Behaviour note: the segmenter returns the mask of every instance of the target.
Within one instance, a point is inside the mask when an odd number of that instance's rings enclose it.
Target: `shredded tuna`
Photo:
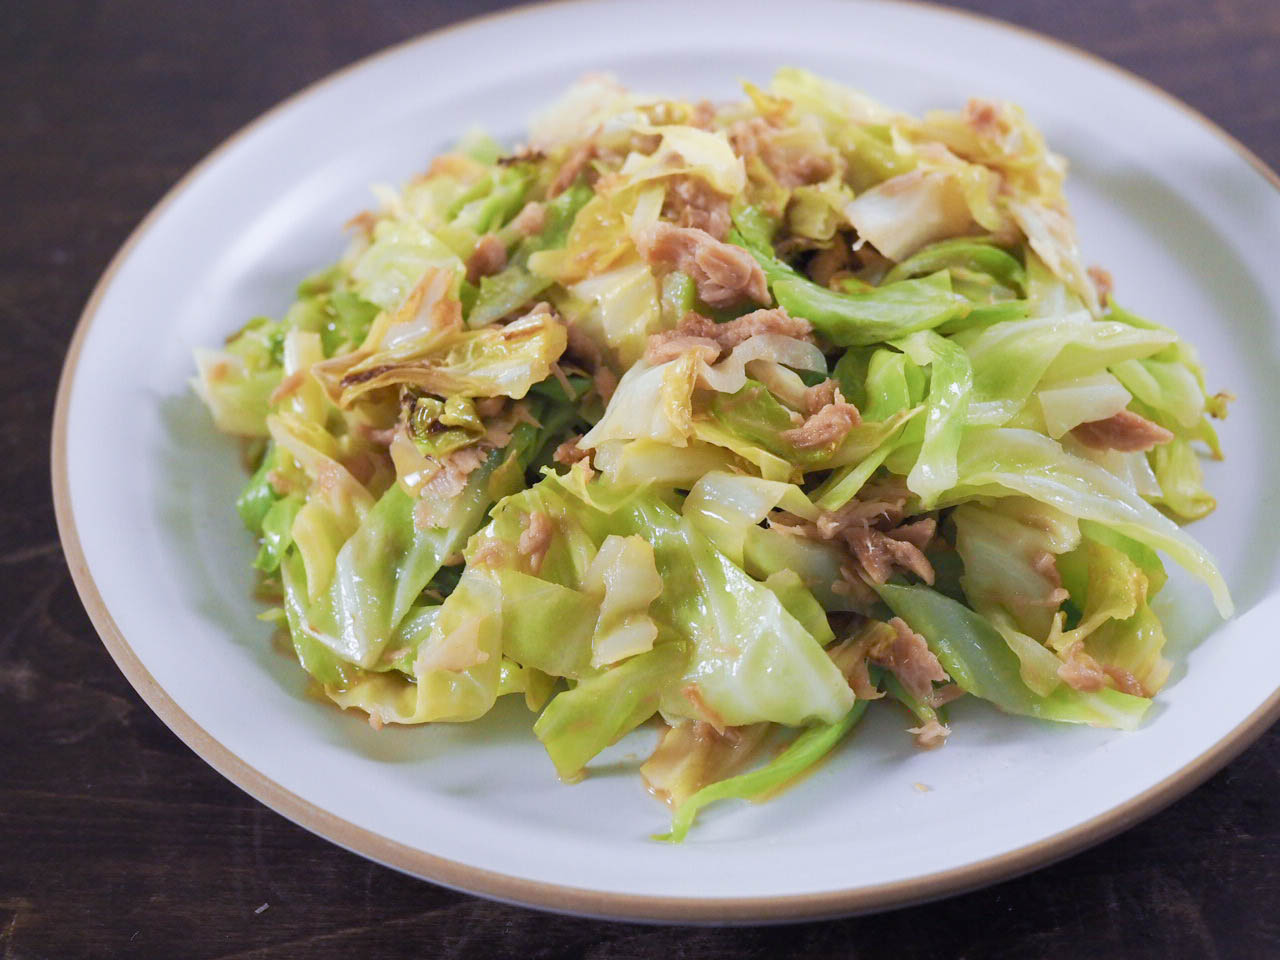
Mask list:
[[[908,732],[915,736],[916,745],[923,749],[934,749],[943,745],[951,732],[949,726],[942,724],[936,718],[928,720],[923,726],[908,728]]]
[[[833,539],[852,522],[854,518],[846,518],[844,513],[852,508],[864,506],[861,502],[855,499],[837,512],[823,512],[815,523],[811,525],[812,529],[810,532],[820,539],[829,540]],[[805,524],[797,524],[797,528],[804,532]],[[867,519],[858,517],[861,522],[865,523]]]
[[[868,499],[854,499],[836,511],[822,513],[815,522],[810,523],[784,513],[777,513],[770,518],[771,528],[824,541],[842,539],[871,582],[884,583],[897,568],[913,573],[929,584],[934,582],[934,569],[924,553],[936,534],[938,521],[931,517],[922,517],[900,526],[909,494],[898,478],[866,484],[861,494]]]
[[[926,702],[929,706],[935,709],[944,706],[965,695],[966,691],[955,682],[951,682],[940,687],[934,688]]]
[[[573,397],[575,394],[572,384],[558,362],[551,364],[551,372],[564,393],[568,397]]]
[[[846,401],[836,385],[830,389],[830,399],[826,399],[828,392],[824,383],[815,389],[821,392],[806,395],[806,405],[810,407],[819,400],[827,400],[825,404],[808,416],[800,426],[780,433],[783,439],[802,449],[809,449],[840,444],[852,428],[860,423],[860,414],[856,407]]]
[[[889,534],[883,534],[883,545],[888,551],[894,565],[907,570],[919,577],[927,584],[932,585],[935,579],[935,573],[931,564],[920,548],[909,542],[896,540]]]
[[[715,105],[708,100],[704,99],[694,104],[692,114],[689,120],[689,125],[702,129],[710,129],[715,119],[717,111]]]
[[[776,150],[769,153],[765,159],[775,170],[783,186],[797,186],[818,183],[829,178],[835,170],[830,157],[802,152]]]
[[[477,414],[483,418],[495,417],[501,413],[506,403],[507,397],[498,396],[497,397],[479,398],[474,401],[474,404]]]
[[[353,230],[367,237],[371,237],[378,220],[377,215],[367,210],[362,211],[351,218],[344,224],[345,227]]]
[[[811,526],[788,514],[771,514],[765,521],[769,528],[789,536],[813,536],[816,532]]]
[[[607,404],[617,386],[618,378],[608,364],[599,346],[591,336],[573,324],[566,325],[568,341],[567,353],[572,357],[591,374],[594,386],[602,401]]]
[[[652,365],[676,358],[691,349],[697,349],[706,363],[714,363],[721,355],[720,329],[722,325],[693,311],[688,311],[674,329],[651,334],[646,340],[645,362]]]
[[[1031,569],[1041,576],[1059,586],[1061,585],[1061,578],[1057,569],[1055,557],[1051,552],[1042,549],[1034,555],[1030,562]]]
[[[442,460],[440,468],[422,488],[413,512],[415,527],[421,531],[442,524],[443,514],[452,500],[460,494],[465,487],[469,474],[483,464],[489,451],[474,444],[456,450]]]
[[[511,430],[520,419],[513,411],[512,418],[502,422],[487,423],[485,431],[479,442],[489,449],[502,449],[508,446],[512,437]]]
[[[342,458],[339,462],[356,481],[363,485],[369,485],[378,470],[380,460],[374,456],[372,452],[366,449],[362,449]]]
[[[1065,661],[1057,670],[1058,675],[1069,687],[1082,692],[1097,692],[1106,686],[1107,675],[1095,659],[1084,651],[1083,641],[1076,640],[1065,650]]]
[[[808,253],[812,252],[814,240],[800,235],[791,235],[777,241],[774,245],[774,251],[777,257],[785,261],[789,261]]]
[[[360,423],[358,429],[361,435],[372,443],[385,447],[389,447],[395,436],[398,427],[376,428],[367,423]]]
[[[931,517],[926,517],[915,521],[901,525],[885,531],[886,535],[892,539],[910,544],[923,552],[936,533],[937,521]]]
[[[546,223],[546,209],[544,204],[536,201],[529,201],[512,220],[510,224],[511,228],[524,237],[529,237],[542,233]]]
[[[586,141],[573,150],[556,174],[548,188],[547,197],[554,197],[571,187],[596,153],[596,147],[593,141]]]
[[[480,567],[496,567],[504,565],[508,562],[509,549],[503,542],[493,537],[484,537],[472,553],[471,563]]]
[[[855,527],[873,525],[882,527],[899,523],[902,519],[906,501],[906,495],[899,497],[891,493],[884,497],[873,496],[867,499],[855,498],[836,511],[822,514],[814,526],[821,539],[832,539],[845,530]],[[864,494],[868,492],[864,487]]]
[[[713,189],[701,177],[679,176],[670,180],[662,213],[664,217],[679,226],[703,230],[719,242],[727,237],[731,224],[728,198]]]
[[[1132,672],[1108,665],[1103,667],[1103,671],[1113,682],[1117,690],[1130,695],[1141,697],[1150,697],[1149,692]]]
[[[474,285],[483,277],[493,275],[504,269],[507,263],[506,247],[496,235],[489,233],[479,238],[472,254],[466,262],[467,280]]]
[[[766,305],[770,298],[764,273],[750,253],[742,248],[719,241],[704,230],[677,226],[659,221],[638,231],[634,238],[638,251],[651,264],[682,271],[692,278],[703,301],[712,306],[726,307],[747,299]]]
[[[557,447],[552,456],[553,461],[565,465],[570,465],[590,458],[592,452],[578,446],[578,441],[582,439],[581,435],[574,435],[563,442]]]
[[[517,544],[517,552],[528,558],[530,573],[538,574],[552,540],[554,525],[549,515],[544,512],[537,511],[527,514],[524,520],[525,525]]]
[[[813,336],[812,326],[805,318],[793,317],[782,307],[757,310],[727,322],[714,325],[715,339],[726,349],[731,349],[753,336],[761,334],[775,334],[812,342]]]
[[[644,363],[653,366],[676,359],[688,352],[695,352],[700,359],[709,364],[715,363],[719,358],[721,351],[719,344],[710,339],[692,336],[667,336],[676,331],[669,331],[653,335],[648,338],[644,355]]]
[[[812,341],[812,327],[805,319],[792,317],[782,308],[757,310],[725,323],[719,323],[690,310],[674,329],[650,335],[646,344],[645,361],[652,365],[673,359],[690,350],[698,351],[702,359],[709,364],[716,362],[723,351],[730,350],[751,337],[761,334],[777,334]]]
[[[728,136],[735,153],[746,159],[757,155],[785,188],[821,182],[831,176],[834,171],[833,158],[815,153],[808,149],[796,149],[778,138],[778,129],[766,118],[757,116],[734,123],[728,131]]]
[[[1069,598],[1069,593],[1062,586],[1061,577],[1056,564],[1056,557],[1048,551],[1039,551],[1031,560],[1030,567],[1038,574],[1052,587],[1042,601],[1038,598],[1031,602],[1056,609],[1063,602]]]
[[[463,491],[468,475],[487,460],[488,451],[473,445],[458,449],[443,459],[441,471],[424,488],[424,493],[429,492],[444,499],[450,499]]]
[[[913,631],[901,618],[896,617],[887,622],[894,630],[894,636],[891,642],[882,642],[873,646],[870,653],[873,662],[893,672],[906,691],[917,699],[923,700],[931,695],[933,682],[948,682],[950,678],[921,635]]]
[[[879,602],[879,597],[875,592],[861,577],[856,570],[849,566],[841,566],[840,571],[840,578],[831,585],[832,592],[838,595],[843,596],[860,605],[864,612]]]
[[[1093,283],[1100,303],[1104,306],[1109,304],[1114,287],[1114,282],[1111,274],[1103,268],[1096,266],[1090,266],[1086,272],[1089,278]]]
[[[806,389],[805,394],[805,409],[808,414],[815,414],[824,407],[834,402],[838,389],[836,382],[830,378],[821,383]]]
[[[816,283],[825,287],[829,286],[833,277],[851,265],[851,251],[847,243],[838,237],[831,246],[816,253],[808,263],[807,270],[810,278]]]
[[[542,429],[542,423],[530,412],[526,401],[521,401],[514,404],[512,411],[515,423],[525,423],[537,429]]]
[[[964,120],[978,135],[988,138],[997,138],[1003,133],[1000,121],[1000,111],[997,105],[992,102],[978,98],[971,98],[966,104],[964,112]]]
[[[802,425],[781,433],[781,438],[801,449],[810,449],[839,444],[854,426],[861,421],[856,407],[847,403],[840,402],[830,404],[806,419]]]
[[[744,158],[760,155],[762,150],[761,141],[771,137],[775,128],[763,117],[751,117],[733,123],[728,130],[728,138],[735,153]]]
[[[879,699],[883,697],[884,693],[876,688],[871,681],[865,655],[854,660],[845,671],[845,677],[857,699],[866,700]]]
[[[609,402],[618,384],[618,378],[607,365],[602,364],[594,370],[592,375],[593,383],[598,395],[605,404]]]
[[[1123,410],[1111,417],[1101,420],[1080,424],[1071,431],[1073,436],[1085,446],[1097,449],[1111,449],[1123,452],[1148,451],[1157,445],[1167,443],[1173,439],[1173,434],[1163,427],[1129,410]]]
[[[845,540],[862,567],[873,581],[881,584],[887,582],[896,567],[912,572],[929,585],[934,584],[934,570],[922,551],[912,543],[893,539],[883,532],[869,527],[855,525],[843,531]]]

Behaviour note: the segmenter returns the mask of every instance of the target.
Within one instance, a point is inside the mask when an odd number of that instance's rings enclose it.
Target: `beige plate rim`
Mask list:
[[[501,901],[554,911],[595,917],[665,923],[775,923],[865,913],[940,898],[1017,876],[1097,844],[1159,811],[1209,778],[1249,746],[1280,716],[1280,689],[1213,747],[1170,776],[1118,806],[1075,827],[1004,854],[961,867],[906,880],[812,894],[742,898],[682,898],[610,893],[517,878],[436,856],[396,842],[348,822],[307,801],[263,775],[214,738],[179,707],[149,673],[116,624],[99,591],[82,550],[69,493],[67,466],[67,414],[81,348],[103,297],[120,267],[162,212],[208,166],[239,139],[286,108],[342,76],[394,51],[482,22],[517,16],[531,8],[525,6],[467,20],[410,38],[357,61],[305,87],[237,131],[180,179],[139,223],[104,271],[79,318],[60,377],[53,421],[51,467],[55,515],[65,557],[84,606],[110,655],[144,701],[197,755],[254,798],[303,827],[347,849],[401,871],[450,887]],[[1194,109],[1143,78],[1090,53],[1043,34],[987,16],[915,0],[895,0],[905,6],[926,7],[1040,40],[1137,84],[1185,112],[1225,142],[1280,191],[1280,177],[1242,143]],[[566,0],[547,0],[534,8],[558,5]]]

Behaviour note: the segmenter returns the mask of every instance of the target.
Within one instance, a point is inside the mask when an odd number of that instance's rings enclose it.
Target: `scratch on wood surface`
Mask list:
[[[63,577],[53,577],[50,582],[32,595],[30,601],[22,607],[15,615],[11,614],[9,627],[0,638],[0,657],[4,657],[9,648],[33,619],[37,618],[41,611],[46,610],[54,594],[61,586]]]
[[[0,691],[10,696],[19,703],[34,699],[36,695],[36,686],[37,674],[27,662],[19,662],[11,665],[0,665]]]
[[[12,914],[0,932],[0,946],[4,949],[3,956],[4,960],[11,960],[15,959],[14,948],[14,941],[15,935],[26,913],[30,911],[32,905],[30,901],[24,898],[0,900],[0,912],[11,911]]]
[[[184,811],[202,811],[225,812],[227,808],[221,804],[196,801],[185,799],[172,801],[152,799],[148,797],[134,796],[105,796],[44,790],[0,787],[0,798],[14,798],[83,803],[98,806],[114,805],[129,808],[140,808],[144,810],[168,810],[176,807]],[[6,901],[0,901],[0,910],[6,909]]]
[[[482,908],[486,905],[481,901],[463,900],[461,904],[454,902],[443,904],[437,909],[424,911],[407,916],[388,919],[380,918],[330,931],[287,940],[264,947],[256,948],[220,955],[212,960],[271,960],[278,957],[290,957],[298,955],[298,948],[334,942],[373,930],[384,931],[390,928],[407,926],[452,910],[458,907],[473,908],[478,904]]]
[[[9,551],[0,555],[0,565],[6,566],[18,564],[56,554],[61,555],[61,544],[57,541],[51,541],[24,548]]]

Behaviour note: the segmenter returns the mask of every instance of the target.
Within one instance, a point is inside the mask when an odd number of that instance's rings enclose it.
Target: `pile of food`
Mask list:
[[[1164,629],[1149,604],[1166,579],[1160,552],[1205,582],[1224,617],[1232,601],[1210,557],[1176,524],[1211,512],[1196,448],[1221,456],[1210,418],[1224,416],[1227,394],[1209,395],[1195,352],[1172,331],[1117,306],[1106,271],[1084,267],[1063,192],[1065,165],[1016,106],[981,101],[915,119],[804,71],[788,68],[732,105],[638,97],[605,76],[586,78],[532,123],[527,143],[511,150],[475,134],[348,224],[354,238],[338,264],[305,280],[283,319],[254,318],[219,350],[199,351],[196,386],[221,430],[246,438],[254,472],[237,505],[260,544],[255,561],[271,618],[287,629],[298,661],[336,705],[364,712],[373,726],[479,719],[504,695],[521,693],[559,776],[572,781],[602,749],[657,717],[662,739],[640,774],[675,810],[671,839],[681,839],[706,802],[773,793],[829,753],[876,699],[899,703],[906,737],[928,748],[947,739],[946,703],[968,695],[1014,715],[1132,729],[1169,676]]]

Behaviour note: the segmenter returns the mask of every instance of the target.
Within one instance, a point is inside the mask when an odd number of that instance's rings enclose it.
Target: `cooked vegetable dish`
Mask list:
[[[1211,512],[1199,456],[1222,456],[1211,418],[1224,417],[1228,394],[1209,394],[1194,350],[1169,329],[1118,306],[1106,271],[1084,266],[1063,189],[1066,166],[1015,105],[982,101],[913,118],[802,70],[786,69],[733,104],[640,97],[607,77],[587,77],[532,122],[526,144],[508,148],[475,133],[349,224],[351,243],[336,265],[306,279],[283,319],[254,318],[219,349],[198,351],[196,386],[220,430],[244,438],[253,473],[236,506],[256,539],[262,598],[319,691],[376,726],[477,720],[503,695],[522,695],[558,775],[573,781],[604,748],[651,721],[661,738],[639,773],[674,810],[669,840],[683,840],[699,809],[716,799],[768,796],[824,758],[878,699],[904,707],[904,746],[939,747],[948,737],[947,704],[962,696],[986,701],[1010,715],[1132,729],[1169,676],[1164,628],[1149,604],[1167,580],[1161,554],[1203,581],[1224,617],[1232,602],[1212,559],[1178,524]]]

